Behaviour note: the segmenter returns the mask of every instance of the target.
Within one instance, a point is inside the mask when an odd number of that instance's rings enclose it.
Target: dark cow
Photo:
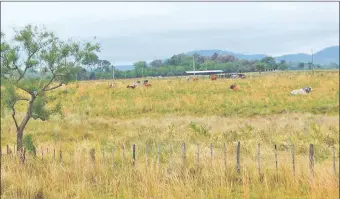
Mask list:
[[[230,87],[230,89],[235,90],[233,91],[238,91],[239,89],[239,88],[236,84],[232,84]]]

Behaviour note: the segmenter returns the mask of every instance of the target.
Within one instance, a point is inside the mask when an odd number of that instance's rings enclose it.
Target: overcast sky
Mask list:
[[[100,58],[114,61],[115,65],[132,63],[139,60],[163,59],[179,53],[195,50],[204,50],[215,49],[232,51],[237,53],[252,54],[265,54],[274,56],[291,53],[310,53],[312,47],[315,52],[329,46],[339,45],[339,4],[335,2],[331,3],[321,2],[271,2],[235,3],[229,2],[217,3],[210,2],[180,3],[170,2],[146,3],[89,2],[1,2],[1,30],[8,35],[13,34],[12,29],[24,26],[28,24],[44,24],[49,29],[55,31],[61,38],[77,37],[84,39],[92,39],[95,35],[102,46]]]

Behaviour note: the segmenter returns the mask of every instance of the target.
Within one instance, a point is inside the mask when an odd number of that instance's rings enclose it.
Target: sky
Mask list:
[[[44,25],[50,30],[55,32],[60,38],[67,39],[71,37],[83,40],[92,40],[96,35],[96,41],[100,42],[102,47],[99,57],[110,61],[117,65],[131,64],[141,60],[149,61],[168,58],[175,54],[197,50],[209,50],[214,49],[231,51],[236,53],[251,54],[264,54],[272,56],[276,56],[293,53],[311,53],[311,49],[316,52],[330,46],[339,45],[339,3],[335,2],[221,2],[159,2],[155,3],[139,2],[122,3],[114,2],[1,2],[1,29],[8,37],[14,34],[13,28],[21,28],[28,24]]]

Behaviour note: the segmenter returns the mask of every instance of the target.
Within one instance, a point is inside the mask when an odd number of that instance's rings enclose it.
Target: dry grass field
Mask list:
[[[1,170],[1,198],[246,198],[339,198],[339,71],[316,71],[312,72],[281,72],[251,76],[246,79],[220,79],[213,81],[206,79],[186,82],[185,78],[173,79],[148,79],[153,87],[147,88],[126,89],[126,86],[136,80],[115,80],[116,88],[109,88],[110,81],[92,81],[71,83],[48,94],[55,102],[62,101],[63,115],[55,115],[47,121],[31,120],[23,134],[31,136],[37,151],[37,158],[28,152],[25,164],[20,164],[17,155],[6,155],[6,144],[13,150],[16,138],[15,126],[8,111],[1,120],[1,145],[2,149]],[[310,94],[303,96],[289,96],[290,90],[311,86],[313,90]],[[315,165],[313,178],[309,166],[309,144],[314,144],[314,157]],[[240,141],[240,173],[236,173],[236,143]],[[294,143],[295,157],[295,176],[293,172],[291,148]],[[132,165],[132,144],[136,144],[136,163]],[[228,88],[234,82],[241,88],[237,93]],[[260,176],[258,172],[258,143],[261,143],[260,162]],[[183,162],[181,144],[186,143],[186,158]],[[336,176],[334,172],[332,146],[335,146]],[[93,163],[89,150],[95,148],[95,160]],[[276,170],[274,145],[277,145],[277,159],[278,166]],[[24,104],[18,104],[19,109],[24,110]],[[213,156],[211,156],[210,144],[212,144]],[[62,150],[62,161],[59,156]]]

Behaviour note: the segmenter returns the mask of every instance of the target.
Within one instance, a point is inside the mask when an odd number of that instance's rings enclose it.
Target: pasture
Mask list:
[[[28,152],[25,163],[20,165],[18,156],[6,155],[6,144],[13,148],[17,137],[11,116],[8,112],[1,120],[1,145],[2,149],[1,176],[1,186],[2,198],[169,198],[337,198],[339,194],[339,71],[317,71],[313,72],[289,72],[269,73],[251,76],[246,79],[200,79],[196,81],[186,81],[185,77],[178,79],[148,79],[153,87],[146,88],[141,86],[130,90],[126,86],[137,80],[115,80],[115,88],[109,88],[110,81],[95,81],[75,82],[47,94],[52,98],[62,102],[63,115],[55,115],[47,121],[31,120],[23,135],[31,135],[37,151],[37,158]],[[306,96],[289,96],[290,90],[311,86],[314,90]],[[314,178],[310,173],[308,156],[309,144],[314,144]],[[240,173],[236,173],[236,143],[240,141]],[[292,172],[292,160],[291,147],[294,143],[296,175]],[[332,146],[335,147],[337,175],[333,172]],[[132,166],[132,144],[136,144],[136,166]],[[261,172],[258,171],[258,142],[261,146],[260,165]],[[186,143],[186,158],[183,162],[182,142]],[[231,84],[237,84],[240,89],[236,92],[229,88]],[[277,157],[278,166],[276,170],[274,145],[277,145]],[[90,148],[95,148],[95,159],[90,158]],[[62,150],[62,161],[58,156]],[[17,113],[18,118],[24,114]]]

